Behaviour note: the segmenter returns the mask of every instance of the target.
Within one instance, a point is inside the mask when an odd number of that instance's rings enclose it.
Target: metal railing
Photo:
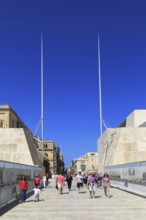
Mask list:
[[[103,170],[109,174],[111,178],[114,178],[123,180],[127,180],[132,182],[141,183],[145,183],[146,181],[146,161],[139,161],[141,162],[137,162],[124,164],[109,166],[105,166]]]
[[[42,168],[40,168],[37,166],[28,165],[16,163],[5,161],[0,160],[0,185],[3,185],[12,183],[17,182],[21,175],[26,175],[29,180],[33,179],[35,174],[37,173],[41,175],[42,175]]]

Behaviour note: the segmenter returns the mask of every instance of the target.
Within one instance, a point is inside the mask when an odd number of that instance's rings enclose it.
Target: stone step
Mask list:
[[[49,187],[42,189],[39,202],[34,202],[34,197],[32,196],[27,199],[26,202],[18,205],[2,216],[2,219],[13,220],[21,220],[25,219],[31,220],[35,219],[36,220],[48,219],[57,220],[83,220],[87,219],[98,220],[144,220],[146,215],[146,200],[140,197],[117,189],[111,188],[111,199],[105,198],[103,190],[98,188],[96,191],[96,197],[91,199],[88,190],[85,186],[82,193],[79,194],[76,189],[76,184],[74,180],[72,187],[72,190],[69,192],[66,185],[64,188],[63,194],[61,196],[55,188],[55,180],[51,178]]]

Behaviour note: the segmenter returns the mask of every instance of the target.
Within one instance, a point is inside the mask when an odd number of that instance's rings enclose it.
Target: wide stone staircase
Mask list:
[[[82,194],[77,192],[75,179],[74,179],[71,191],[68,191],[67,186],[64,187],[63,195],[59,195],[59,194],[55,187],[55,180],[51,179],[48,187],[41,190],[40,202],[34,202],[34,197],[32,196],[27,199],[25,203],[19,204],[1,216],[2,220],[40,220],[44,219],[61,220],[107,220],[144,220],[146,217],[146,199],[117,189],[111,188],[111,198],[109,199],[104,196],[103,189],[97,188],[95,198],[90,198],[88,190],[86,186],[84,186]]]

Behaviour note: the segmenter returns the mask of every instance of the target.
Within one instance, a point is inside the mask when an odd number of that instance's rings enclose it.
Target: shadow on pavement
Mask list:
[[[103,196],[95,196],[95,198],[101,198]]]
[[[19,203],[19,199],[17,199],[13,201],[12,202],[7,204],[4,206],[0,208],[0,216],[4,215],[4,214],[12,209],[18,205],[21,205]],[[33,195],[33,191],[32,191],[27,194],[27,198],[28,198]],[[24,202],[28,202],[30,201],[26,201]]]
[[[80,192],[80,194],[88,193],[86,192],[88,191],[84,191]]]

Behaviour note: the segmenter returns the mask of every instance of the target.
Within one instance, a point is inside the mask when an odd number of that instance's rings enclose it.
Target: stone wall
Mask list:
[[[19,128],[0,128],[0,160],[8,161],[10,162],[21,163],[29,165],[36,165],[41,166],[41,162],[38,155],[39,153],[37,150],[30,133],[25,130],[27,129]]]
[[[106,166],[116,165],[120,164],[144,161],[146,160],[146,127],[131,128],[127,127],[129,128],[122,128],[110,129],[106,130],[106,131],[102,137],[102,145],[101,142],[101,138],[99,139],[98,144],[99,162],[98,160],[99,167]],[[110,136],[109,137],[109,138],[106,137]]]
[[[1,207],[17,199],[19,199],[19,182],[22,175],[26,175],[25,176],[28,182],[29,188],[27,192],[27,193],[31,192],[34,187],[34,184],[33,179],[36,173],[40,175],[41,178],[42,176],[42,169],[35,166],[28,166],[23,164],[13,163],[2,161],[0,161],[0,207]]]
[[[143,162],[130,163],[112,166],[108,166],[104,167],[104,172],[108,173],[110,177],[111,186],[136,194],[141,196],[146,197],[146,161],[141,161]]]

